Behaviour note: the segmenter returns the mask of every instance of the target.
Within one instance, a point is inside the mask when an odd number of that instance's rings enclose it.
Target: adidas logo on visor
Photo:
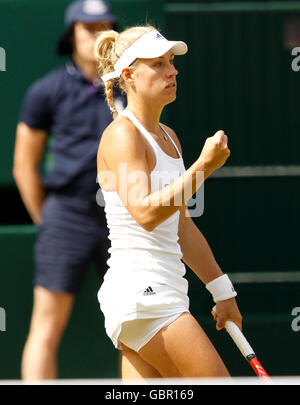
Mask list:
[[[151,286],[149,286],[143,293],[144,296],[150,295],[154,295],[156,294],[153,290]]]
[[[156,39],[161,39],[159,40],[164,39],[165,39],[161,34],[157,32],[156,37]]]

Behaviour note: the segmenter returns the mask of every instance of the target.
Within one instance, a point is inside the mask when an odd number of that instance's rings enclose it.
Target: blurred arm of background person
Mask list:
[[[22,122],[20,122],[17,127],[13,166],[13,176],[25,206],[34,223],[37,224],[40,222],[41,214],[41,210],[45,196],[45,191],[42,182],[41,176],[39,171],[41,162],[44,155],[47,139],[47,131],[32,128]]]

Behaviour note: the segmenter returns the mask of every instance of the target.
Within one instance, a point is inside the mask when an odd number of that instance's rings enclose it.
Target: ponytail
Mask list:
[[[141,36],[150,31],[156,29],[151,26],[135,26],[127,29],[120,34],[113,30],[103,31],[100,33],[96,41],[94,49],[94,54],[99,66],[99,75],[101,76],[114,71],[114,65],[123,53]],[[125,95],[127,91],[125,83],[122,77],[118,78],[113,78],[105,82],[105,94],[108,105],[113,114],[113,118],[117,118],[118,113],[114,103],[113,90],[114,87],[119,87]]]
[[[95,57],[99,64],[99,75],[102,76],[110,71],[114,70],[114,64],[116,59],[114,52],[115,42],[119,35],[116,31],[110,30],[101,33],[98,37],[96,41],[94,49],[94,53]],[[113,89],[115,80],[110,80],[105,83],[105,94],[108,105],[115,119],[117,117],[118,113],[114,104]]]

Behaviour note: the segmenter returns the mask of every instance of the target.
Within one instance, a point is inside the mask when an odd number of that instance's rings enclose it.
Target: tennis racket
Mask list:
[[[252,348],[239,328],[234,322],[230,321],[226,321],[225,326],[227,331],[239,349],[242,354],[249,363],[258,377],[266,382],[271,383],[271,379],[257,358]]]
[[[227,331],[238,348],[242,354],[249,363],[258,377],[263,380],[267,383],[271,383],[271,379],[257,358],[252,348],[245,337],[242,332],[239,328],[234,322],[230,321],[226,321],[225,326]],[[213,310],[215,313],[215,306]]]

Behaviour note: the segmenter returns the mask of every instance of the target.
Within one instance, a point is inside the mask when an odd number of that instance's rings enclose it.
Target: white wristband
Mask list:
[[[218,301],[222,301],[236,296],[237,294],[229,278],[226,274],[223,275],[213,280],[206,284],[207,289],[212,295],[214,302],[217,303]]]

